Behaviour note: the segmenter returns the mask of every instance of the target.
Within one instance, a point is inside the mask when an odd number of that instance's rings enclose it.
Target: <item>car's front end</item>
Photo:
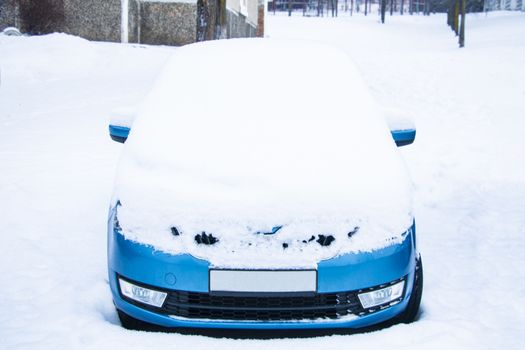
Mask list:
[[[109,280],[116,308],[134,319],[164,327],[257,329],[359,328],[379,323],[396,317],[406,310],[414,288],[417,254],[415,243],[415,226],[408,228],[401,243],[370,252],[350,253],[319,262],[313,272],[315,276],[315,290],[286,292],[211,291],[210,275],[212,271],[233,271],[212,265],[208,261],[196,258],[189,254],[174,255],[159,251],[150,246],[127,239],[115,224],[116,209],[112,208],[108,225]],[[260,270],[240,270],[254,272]],[[290,270],[272,270],[276,272]]]
[[[138,110],[136,119],[124,129],[110,128],[110,133],[125,144],[118,168],[109,220],[109,275],[113,298],[124,325],[131,319],[166,327],[267,329],[328,328],[359,328],[395,318],[407,322],[415,317],[421,294],[420,262],[416,247],[411,185],[406,168],[396,147],[413,141],[415,131],[392,132],[353,64],[344,53],[324,46],[267,40],[233,40],[185,46],[177,51]],[[210,81],[234,83],[222,63],[237,61],[248,71],[255,67],[253,78],[257,83],[249,89],[239,89],[236,84],[218,90]],[[311,72],[306,80],[304,73],[310,66],[305,57],[318,57],[318,61],[331,62],[323,72]],[[278,98],[274,103],[260,103],[270,85]],[[315,90],[316,98],[300,104],[288,103],[301,100]],[[296,69],[288,70],[281,62],[296,62]]]

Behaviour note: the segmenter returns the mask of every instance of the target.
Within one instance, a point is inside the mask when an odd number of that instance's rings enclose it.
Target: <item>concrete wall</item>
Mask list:
[[[257,28],[259,8],[259,0],[227,0],[226,3],[227,16],[226,27],[227,37],[229,38],[252,37],[257,35]]]
[[[243,16],[247,19],[246,20],[256,26],[258,21],[258,12],[259,0],[226,0],[226,8],[231,11],[238,15]]]
[[[0,29],[10,26],[16,26],[23,32],[27,32],[35,34],[44,34],[52,32],[63,32],[83,37],[90,40],[120,41],[120,17],[121,11],[120,0],[0,0]]]
[[[247,2],[248,13],[247,20],[249,22],[254,26],[256,27],[258,22],[258,0],[246,0]]]
[[[4,28],[13,26],[14,27],[20,28],[19,14],[17,0],[0,0],[0,30],[3,30]]]
[[[249,23],[244,16],[234,12],[228,9],[227,12],[227,26],[226,30],[228,39],[229,38],[256,37],[256,27]]]
[[[121,0],[64,0],[64,21],[62,31],[71,34],[79,36],[91,40],[120,42],[121,38],[120,34],[121,12]]]
[[[128,42],[137,43],[171,45],[180,46],[197,41],[197,7],[196,3],[186,2],[170,2],[148,1],[129,0],[128,21],[128,32],[129,30]]]

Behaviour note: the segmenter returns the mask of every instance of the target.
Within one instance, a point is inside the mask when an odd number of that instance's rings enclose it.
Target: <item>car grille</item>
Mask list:
[[[235,296],[231,295],[227,296],[212,295],[207,293],[177,291],[170,292],[162,308],[163,313],[188,318],[206,319],[267,321],[274,320],[296,320],[325,318],[336,319],[342,316],[361,313],[363,310],[355,293],[316,294],[309,296],[249,296],[243,295]]]
[[[137,302],[121,295],[124,299],[130,303],[157,313],[178,317],[193,319],[226,320],[235,321],[283,321],[329,319],[335,320],[348,315],[360,316],[378,311],[388,307],[402,300],[403,296],[389,304],[369,309],[364,309],[358,299],[358,294],[387,286],[389,284],[385,284],[363,290],[333,293],[235,293],[204,293],[162,289],[155,287],[150,287],[157,290],[167,292],[167,296],[163,306],[159,308]],[[404,279],[405,277],[389,283],[394,284]],[[140,283],[130,280],[130,282],[141,285]]]

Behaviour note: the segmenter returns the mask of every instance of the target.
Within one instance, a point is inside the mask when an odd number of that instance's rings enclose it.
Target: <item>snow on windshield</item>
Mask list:
[[[383,117],[377,108],[359,74],[345,54],[330,47],[309,43],[261,39],[208,42],[180,48],[167,65],[148,97],[141,106],[124,149],[118,172],[115,198],[120,199],[119,218],[125,237],[171,253],[187,253],[207,259],[217,266],[240,267],[313,267],[318,261],[347,252],[371,250],[401,241],[412,221],[410,187],[407,174]],[[202,233],[212,234],[220,241],[210,246],[197,245],[194,235]],[[336,238],[327,247],[316,242],[320,234]],[[262,235],[278,225],[283,227],[273,235]],[[181,235],[173,236],[170,227],[175,227]],[[349,238],[348,233],[356,228],[358,232]]]

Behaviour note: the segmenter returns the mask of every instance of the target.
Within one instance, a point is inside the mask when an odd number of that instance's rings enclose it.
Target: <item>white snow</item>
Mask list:
[[[124,149],[118,172],[115,199],[120,201],[118,216],[125,237],[170,253],[188,253],[210,261],[214,266],[264,268],[315,268],[319,261],[349,252],[368,251],[401,242],[407,229],[412,225],[411,186],[407,173],[385,121],[354,66],[344,53],[327,46],[284,40],[258,39],[204,42],[177,50],[139,111]],[[248,88],[238,89],[239,83],[226,68],[233,63],[239,72],[248,72],[251,82]],[[204,231],[220,240],[208,248],[195,244],[194,236]],[[335,241],[325,248],[310,239],[321,234],[334,236]],[[325,70],[308,72],[314,62],[331,62]],[[270,103],[261,103],[261,97],[270,89],[275,97]],[[270,232],[274,226],[283,226],[275,236],[265,236],[256,232]],[[283,61],[294,62],[293,71],[282,65]],[[176,226],[181,236],[174,237],[169,229]],[[315,98],[301,103],[302,98],[314,92]],[[350,239],[346,235],[356,227],[360,230]]]
[[[415,144],[401,149],[415,184],[415,215],[418,227],[418,239],[425,266],[425,286],[421,317],[416,323],[365,334],[307,339],[257,340],[233,340],[171,334],[151,334],[127,331],[118,326],[107,281],[105,236],[107,211],[121,146],[109,140],[106,122],[112,109],[124,105],[132,105],[145,96],[166,58],[174,49],[90,42],[61,34],[39,37],[0,37],[0,291],[0,349],[159,349],[163,348],[220,349],[339,349],[343,348],[406,349],[520,349],[525,325],[525,273],[522,267],[525,256],[525,164],[524,160],[525,94],[525,13],[493,13],[467,16],[467,48],[458,50],[455,37],[445,24],[445,15],[388,17],[384,26],[373,15],[333,18],[269,17],[266,27],[272,38],[305,38],[338,45],[355,60],[373,94],[384,107],[407,111],[415,120],[419,132]],[[320,63],[315,69],[323,70],[328,63]],[[274,98],[270,90],[264,101]]]
[[[131,128],[136,117],[137,111],[137,106],[121,106],[115,108],[110,111],[108,122],[109,125],[122,127]]]

